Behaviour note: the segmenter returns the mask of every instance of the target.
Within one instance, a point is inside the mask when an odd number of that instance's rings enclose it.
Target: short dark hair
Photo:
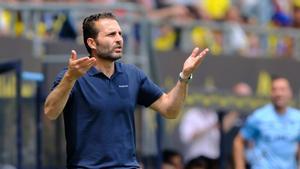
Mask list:
[[[271,77],[272,82],[273,82],[279,79],[287,79],[285,80],[290,81],[284,76],[276,74],[272,74]]]
[[[173,157],[180,156],[178,157],[182,158],[181,154],[178,152],[174,150],[167,149],[163,151],[162,154],[163,162],[169,164],[173,165],[172,160]]]
[[[88,45],[87,43],[87,39],[90,38],[96,39],[97,36],[100,30],[99,30],[94,26],[95,21],[97,21],[101,19],[111,19],[116,20],[116,19],[115,15],[110,12],[102,12],[104,13],[99,13],[91,15],[85,18],[82,25],[83,34],[83,38],[85,46],[89,54],[91,54],[91,49]]]

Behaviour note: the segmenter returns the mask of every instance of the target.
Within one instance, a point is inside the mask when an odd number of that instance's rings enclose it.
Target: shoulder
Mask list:
[[[294,112],[295,113],[299,113],[300,115],[300,110],[296,108],[292,107],[288,107],[288,111]]]
[[[269,116],[269,113],[270,115],[273,111],[273,108],[271,104],[267,104],[263,106],[256,109],[249,117],[249,119],[255,120],[264,119]]]
[[[136,76],[137,76],[142,79],[145,77],[146,77],[146,75],[143,71],[143,70],[136,66],[137,65],[123,63],[121,62],[116,62],[117,66],[122,69],[123,72],[125,72],[132,78]]]
[[[288,107],[288,112],[294,117],[292,118],[296,118],[300,120],[300,110],[296,108],[292,107]]]
[[[135,65],[131,64],[128,64],[120,62],[116,62],[116,65],[124,72],[128,73],[132,73],[139,74],[143,72],[142,70]]]
[[[120,62],[116,62],[116,65],[122,69],[124,71],[128,71],[129,70],[133,71],[137,71],[140,69],[138,67],[132,64],[128,64]]]

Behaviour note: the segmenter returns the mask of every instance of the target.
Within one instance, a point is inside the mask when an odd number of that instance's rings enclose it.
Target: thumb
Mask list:
[[[72,50],[71,52],[70,61],[73,61],[77,59],[77,54],[75,50]]]

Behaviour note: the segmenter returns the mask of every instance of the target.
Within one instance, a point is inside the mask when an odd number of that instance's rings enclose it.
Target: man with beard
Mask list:
[[[100,13],[89,16],[83,20],[83,34],[84,42],[90,56],[77,59],[76,51],[72,51],[69,61],[68,67],[59,74],[54,82],[52,90],[46,100],[44,110],[46,116],[50,119],[56,119],[63,112],[64,118],[67,148],[67,168],[140,168],[136,159],[135,144],[134,110],[137,104],[149,107],[167,118],[176,118],[183,105],[187,93],[188,83],[192,76],[192,72],[200,65],[209,49],[201,51],[196,47],[192,53],[185,61],[177,83],[173,89],[169,92],[165,93],[156,85],[139,69],[132,65],[116,62],[122,57],[123,43],[122,31],[117,20],[112,13]]]
[[[245,158],[247,159],[252,169],[297,169],[297,157],[299,152],[300,132],[300,111],[288,106],[288,104],[292,97],[292,92],[288,79],[281,77],[277,77],[272,80],[271,97],[272,104],[268,104],[256,110],[253,114],[248,117],[246,122],[240,132],[236,137],[234,141],[234,151],[235,169],[245,169]],[[248,146],[247,154],[245,150]]]

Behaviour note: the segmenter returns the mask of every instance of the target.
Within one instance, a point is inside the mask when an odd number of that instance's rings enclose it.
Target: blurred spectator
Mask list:
[[[183,160],[182,155],[178,152],[174,150],[164,150],[163,153],[163,167],[161,168],[165,169],[169,169],[167,168],[174,169],[183,169]]]
[[[74,20],[71,14],[70,15],[70,11],[65,11],[64,14],[65,18],[64,16],[64,22],[63,20],[62,26],[59,33],[59,37],[60,39],[64,39],[75,40],[77,36],[77,31]]]
[[[224,19],[226,14],[226,13],[230,7],[231,3],[230,4],[230,0],[202,0],[202,8],[200,9],[204,10],[207,15],[210,19],[219,21]]]
[[[178,35],[173,27],[172,27],[168,25],[164,24],[157,29],[155,29],[154,40],[154,48],[159,51],[168,51],[174,48],[175,46],[176,41],[178,37]]]
[[[150,3],[156,7],[149,8],[146,4],[147,0],[140,0],[146,10],[148,15],[152,20],[157,21],[157,20],[162,21],[163,24],[158,26],[154,31],[154,46],[156,50],[161,51],[168,51],[178,47],[180,43],[181,29],[177,26],[173,26],[169,23],[176,23],[182,25],[193,22],[197,19],[199,19],[201,14],[198,8],[196,1],[156,1],[156,3]]]
[[[11,12],[5,9],[0,8],[0,19],[1,17],[0,22],[0,35],[7,35],[9,34],[11,30],[10,31],[11,27],[10,26],[12,17],[11,14]]]
[[[179,129],[180,138],[186,147],[186,151],[184,156],[186,161],[189,162],[189,161],[201,158],[207,165],[208,169],[218,169],[218,160],[220,153],[220,135],[218,119],[217,113],[214,110],[194,107],[188,110],[183,116]]]
[[[294,28],[298,28],[299,30],[300,26],[300,3],[298,7],[296,4],[295,4],[293,8],[293,26]]]
[[[272,104],[268,104],[256,110],[253,114],[248,117],[246,122],[234,140],[234,153],[235,167],[239,169],[245,169],[245,159],[247,159],[251,165],[252,169],[272,168],[273,169],[296,169],[297,165],[296,158],[299,151],[300,133],[300,111],[288,106],[288,104],[292,98],[292,91],[288,80],[283,77],[277,77],[272,80],[271,98]],[[246,153],[245,149],[249,143],[253,146]]]
[[[249,22],[254,22],[261,25],[266,25],[270,22],[274,12],[273,4],[272,0],[240,0],[236,3],[240,6],[239,7],[241,10],[242,15],[252,21]]]
[[[275,25],[281,26],[283,27],[290,26],[292,23],[291,12],[292,14],[291,4],[291,0],[271,0],[273,1],[274,9],[274,13],[272,19]]]
[[[220,117],[221,125],[222,126],[221,131],[222,135],[221,140],[221,159],[220,161],[221,167],[219,168],[224,169],[229,169],[233,168],[233,161],[232,157],[233,153],[232,150],[234,137],[236,136],[244,120],[244,115],[248,113],[244,112],[240,111],[242,110],[230,109],[232,110],[226,111],[222,110],[218,112]],[[234,84],[232,88],[232,94],[238,97],[248,97],[252,95],[253,93],[252,89],[247,83],[243,82],[239,82],[235,84]]]
[[[137,0],[136,2],[139,4],[146,10],[147,16],[154,20],[167,20],[171,19],[172,20],[183,21],[190,18],[190,14],[189,10],[186,6],[175,2],[176,1],[166,2],[158,0]]]
[[[195,159],[194,159],[190,161],[186,164],[185,169],[210,169],[207,167],[206,160],[200,157]]]
[[[247,38],[246,34],[242,28],[241,29],[242,19],[240,15],[240,12],[238,8],[234,6],[231,6],[228,10],[226,14],[227,26],[227,31],[225,34],[227,38],[226,40],[227,54],[239,54],[244,53],[244,52],[247,47]]]
[[[252,89],[247,83],[243,82],[239,82],[235,84],[232,88],[233,95],[234,93],[235,95],[244,97],[245,96],[251,96],[253,93]]]
[[[248,47],[247,47],[242,55],[246,57],[250,57],[252,58],[257,57],[261,57],[263,54],[261,43],[258,35],[254,33],[248,33],[247,38],[248,38],[247,42],[248,40]]]

